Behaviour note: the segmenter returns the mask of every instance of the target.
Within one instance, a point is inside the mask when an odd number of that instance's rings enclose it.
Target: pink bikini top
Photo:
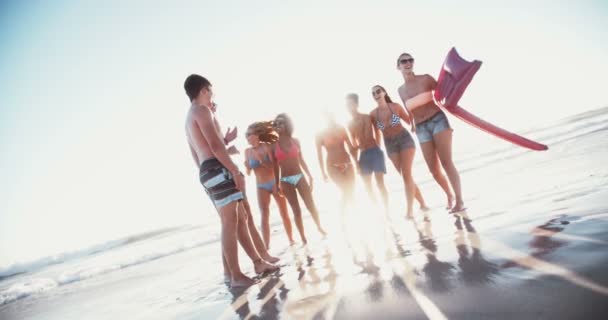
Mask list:
[[[279,161],[280,161],[291,158],[295,158],[299,156],[299,149],[296,143],[292,140],[291,145],[287,153],[284,152],[281,148],[278,141],[276,142],[275,151],[274,149],[275,158]]]

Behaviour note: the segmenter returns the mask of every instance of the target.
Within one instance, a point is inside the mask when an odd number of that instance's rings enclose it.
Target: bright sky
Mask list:
[[[374,106],[370,93],[372,84],[381,84],[391,91],[394,100],[399,100],[395,90],[402,80],[394,65],[398,55],[406,50],[416,58],[416,72],[436,75],[449,48],[455,45],[464,57],[485,62],[460,104],[474,113],[508,129],[519,130],[541,125],[564,116],[606,105],[604,76],[608,73],[608,3],[600,1],[507,1],[501,3],[486,1],[380,1],[359,2],[299,1],[202,1],[179,2],[129,1],[7,1],[0,3],[0,165],[0,266],[49,254],[75,249],[145,230],[188,223],[219,222],[197,180],[197,173],[185,142],[184,121],[189,102],[183,91],[183,81],[189,73],[201,73],[213,82],[222,123],[241,127],[238,145],[244,149],[244,128],[254,120],[272,119],[279,112],[289,112],[296,120],[296,134],[309,148],[305,150],[310,166],[318,170],[312,145],[314,131],[319,128],[320,109],[334,109],[342,117],[344,94],[355,91],[361,95],[361,109],[366,112]],[[451,120],[460,132],[454,149],[467,149],[484,134]]]

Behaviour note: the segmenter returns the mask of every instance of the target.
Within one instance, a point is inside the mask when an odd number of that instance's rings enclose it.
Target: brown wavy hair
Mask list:
[[[385,94],[385,101],[388,103],[393,103],[393,101],[392,101],[384,87],[383,87],[380,85],[375,85],[371,88],[373,89],[377,87],[381,89]]]
[[[258,136],[260,142],[269,143],[275,143],[278,139],[278,134],[275,130],[273,126],[272,121],[258,121],[260,122],[255,122],[249,125],[247,131]]]

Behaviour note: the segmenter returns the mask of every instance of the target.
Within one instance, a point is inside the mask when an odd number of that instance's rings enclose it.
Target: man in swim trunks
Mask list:
[[[232,287],[244,287],[252,285],[254,281],[242,273],[238,262],[237,239],[237,226],[240,220],[245,221],[246,214],[241,202],[244,196],[245,181],[237,166],[233,163],[226,149],[221,133],[218,129],[219,125],[212,112],[212,85],[207,79],[199,75],[194,74],[187,77],[184,84],[185,91],[191,101],[191,105],[186,120],[186,135],[193,158],[199,170],[199,178],[220,216],[222,225],[222,245],[223,255],[230,271],[230,281]],[[242,245],[246,252],[257,255],[254,260],[254,269],[261,272],[276,270],[276,267],[263,260],[255,250],[250,238],[242,240]],[[247,223],[240,223],[246,227]]]
[[[388,193],[384,181],[384,174],[386,174],[386,167],[384,154],[380,147],[379,139],[380,135],[377,128],[373,125],[370,115],[358,112],[358,105],[359,97],[356,93],[351,93],[346,96],[346,104],[348,112],[351,114],[352,118],[348,125],[348,130],[351,136],[353,145],[357,153],[361,150],[358,162],[358,172],[362,177],[368,193],[375,201],[376,197],[372,189],[371,175],[374,174],[377,186],[382,198],[386,210],[388,207]]]
[[[243,228],[244,224],[240,224],[238,229],[241,246],[244,238],[250,238],[253,242],[255,248],[261,257],[266,261],[272,263],[277,263],[280,259],[274,257],[269,254],[267,245],[262,238],[255,225],[249,202],[244,190],[243,193],[243,198],[241,202],[246,213],[246,220],[248,228]],[[236,127],[232,130],[228,129],[223,140],[226,145],[230,144],[237,136],[237,129]],[[221,133],[222,131],[216,116],[217,108],[217,104],[212,102],[212,107],[210,108],[215,118],[217,131]],[[233,145],[227,148],[228,155],[234,155],[240,153],[236,146]],[[229,271],[225,259],[223,259],[224,263],[224,271],[226,277],[229,273]],[[255,256],[250,255],[253,261]]]

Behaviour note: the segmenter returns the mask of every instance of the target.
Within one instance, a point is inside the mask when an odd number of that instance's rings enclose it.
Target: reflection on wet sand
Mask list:
[[[534,228],[529,246],[534,250],[529,254],[520,252],[504,244],[478,233],[471,218],[466,213],[456,216],[426,215],[422,218],[407,220],[400,219],[386,220],[380,219],[354,222],[343,220],[339,228],[343,233],[336,232],[333,238],[310,244],[301,248],[290,248],[282,258],[291,258],[280,272],[261,280],[259,284],[241,293],[235,292],[231,310],[225,312],[225,316],[237,316],[244,320],[255,316],[272,319],[285,317],[291,319],[309,318],[330,319],[347,308],[352,308],[363,302],[380,304],[410,297],[429,319],[447,319],[438,306],[425,294],[457,292],[467,286],[477,286],[494,282],[502,270],[516,265],[536,270],[544,274],[556,275],[576,284],[606,295],[606,288],[585,279],[562,267],[537,259],[563,246],[565,242],[553,239],[547,233],[555,234],[563,230],[562,225],[553,220]],[[490,250],[491,256],[506,259],[507,263],[498,264],[486,258],[483,250]]]
[[[468,284],[477,284],[491,282],[493,278],[500,270],[497,264],[491,262],[485,259],[481,250],[481,239],[472,224],[472,220],[467,217],[457,217],[455,223],[456,230],[454,242],[456,246],[459,255],[458,264],[460,271],[460,276],[463,281]]]

